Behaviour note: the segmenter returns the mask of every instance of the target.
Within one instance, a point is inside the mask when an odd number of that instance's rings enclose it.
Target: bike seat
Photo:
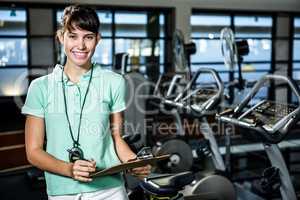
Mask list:
[[[172,196],[177,194],[179,190],[180,190],[185,186],[191,183],[194,179],[195,178],[193,173],[191,172],[181,172],[183,173],[173,174],[164,174],[156,175],[149,177],[145,178],[140,184],[141,187],[148,193],[159,196]]]

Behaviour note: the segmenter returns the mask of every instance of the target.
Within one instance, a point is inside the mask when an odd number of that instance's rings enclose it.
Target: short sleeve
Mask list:
[[[44,114],[45,112],[43,98],[43,93],[39,84],[40,82],[36,80],[35,80],[33,81],[32,81],[28,89],[27,95],[24,106],[22,108],[22,114],[27,114],[39,117],[44,118]]]
[[[120,81],[117,82],[119,83],[115,85],[118,87],[112,87],[116,89],[113,89],[111,107],[110,109],[111,113],[121,112],[122,111],[126,109],[125,97],[126,93],[126,86],[125,79],[122,77],[120,77]]]

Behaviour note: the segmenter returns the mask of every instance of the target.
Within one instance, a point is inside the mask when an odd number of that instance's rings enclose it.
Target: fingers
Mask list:
[[[150,174],[151,170],[151,165],[147,165],[147,166],[135,168],[133,169],[131,169],[130,173],[134,176],[136,176],[141,179],[145,178],[146,177]]]
[[[94,160],[88,161],[90,160],[78,160],[73,164],[79,164],[77,165],[84,166],[95,167],[96,166],[96,162]]]
[[[72,177],[76,180],[84,182],[90,182],[93,180],[90,178],[88,178],[89,174],[88,172],[84,172],[74,171],[73,174],[74,176]]]
[[[96,162],[94,160],[90,161],[82,160],[76,160],[72,168],[73,179],[78,180],[84,182],[89,182],[93,180],[89,177],[90,173],[95,171],[96,169]]]
[[[133,169],[132,168],[132,173],[136,175],[145,175],[149,174],[149,169],[146,167],[141,167]]]
[[[74,176],[74,179],[82,182],[91,182],[92,180],[93,179],[79,176]]]
[[[94,172],[95,171],[95,167],[90,167],[82,166],[74,165],[73,167],[73,171],[88,172]]]

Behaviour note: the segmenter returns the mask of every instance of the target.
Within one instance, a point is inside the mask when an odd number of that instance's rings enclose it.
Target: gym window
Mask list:
[[[246,39],[249,45],[249,54],[244,57],[242,66],[243,78],[249,81],[254,81],[271,70],[272,31],[272,16],[256,15],[257,14],[250,15],[218,13],[204,13],[200,11],[193,11],[191,18],[192,34],[191,32],[192,40],[196,43],[197,49],[197,53],[191,57],[191,70],[195,71],[200,67],[211,67],[215,69],[219,72],[221,77],[224,82],[233,81],[229,79],[229,70],[224,66],[223,57],[221,53],[220,32],[224,27],[229,27],[234,31],[236,40]],[[237,67],[235,67],[235,77],[237,77]]]
[[[231,20],[229,15],[221,15],[199,14],[193,14],[191,17],[191,22],[192,34],[191,32],[193,42],[195,42],[196,46],[196,54],[191,56],[191,71],[194,72],[201,67],[209,67],[218,70],[223,81],[228,82],[228,75],[225,73],[229,70],[224,66],[223,58],[221,52],[220,37],[220,33],[223,27],[227,27],[230,26],[230,20]]]
[[[27,20],[26,10],[21,8],[12,7],[12,8],[4,8],[0,8],[0,97],[4,97],[17,96],[26,94],[27,85],[28,83],[27,76],[28,72],[27,68],[28,62],[28,55],[27,32],[26,26]]]
[[[299,53],[300,45],[300,17],[295,17],[294,20],[294,26],[293,43],[293,78],[296,80],[300,80],[300,51]]]
[[[243,78],[249,81],[255,81],[264,75],[271,71],[271,60],[272,38],[272,16],[240,16],[234,16],[234,22],[235,36],[237,40],[242,39],[246,39],[249,45],[249,54],[244,57],[242,68],[243,74]]]

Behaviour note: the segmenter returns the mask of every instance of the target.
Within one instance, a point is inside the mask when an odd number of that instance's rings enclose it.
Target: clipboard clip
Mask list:
[[[150,158],[154,158],[154,155],[153,155],[151,147],[143,147],[142,149],[137,152],[139,153],[137,153],[135,158],[128,160],[127,162],[139,160],[150,159]]]
[[[144,159],[153,158],[154,156],[152,153],[152,149],[149,147],[143,147],[137,154],[137,159]]]

